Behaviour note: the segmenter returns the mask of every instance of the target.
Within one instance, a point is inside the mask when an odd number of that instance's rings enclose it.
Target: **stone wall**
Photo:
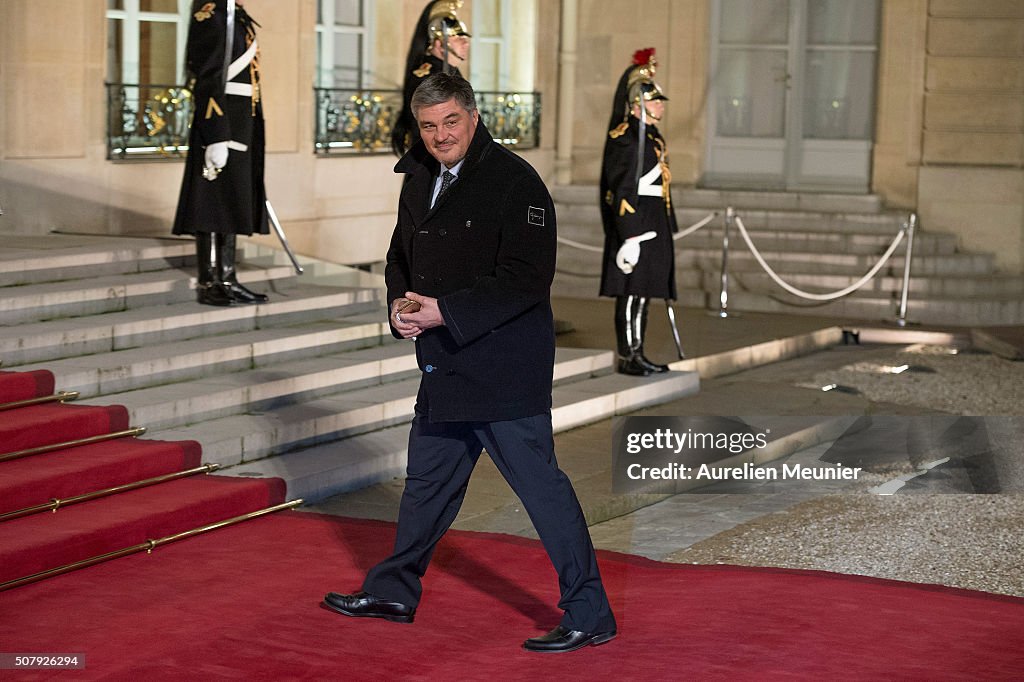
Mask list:
[[[1024,272],[1024,61],[1024,4],[1018,0],[930,0],[928,7],[926,69],[922,134],[922,162],[918,184],[918,206],[925,229],[957,234],[964,249],[995,252],[997,267],[1004,272]]]

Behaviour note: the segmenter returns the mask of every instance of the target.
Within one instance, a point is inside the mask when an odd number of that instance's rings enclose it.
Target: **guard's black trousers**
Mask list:
[[[536,416],[500,422],[431,423],[421,414],[414,418],[409,440],[407,476],[400,507],[394,554],[369,571],[362,588],[369,594],[417,607],[422,591],[421,581],[437,543],[453,522],[464,499],[470,475],[484,447],[525,508],[558,574],[561,596],[558,605],[565,613],[560,624],[570,629],[588,632],[603,632],[617,629],[601,579],[586,522],[570,480],[556,465],[550,412]]]

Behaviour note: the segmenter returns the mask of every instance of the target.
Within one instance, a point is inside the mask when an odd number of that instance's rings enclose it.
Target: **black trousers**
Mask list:
[[[425,416],[415,416],[409,439],[407,477],[400,507],[394,553],[369,571],[362,588],[369,594],[417,607],[422,591],[421,581],[436,545],[454,521],[465,496],[470,475],[484,447],[523,504],[559,576],[560,598],[558,606],[565,611],[561,624],[570,629],[592,632],[615,630],[616,625],[601,579],[586,522],[570,480],[556,465],[550,413],[502,422],[430,423]]]

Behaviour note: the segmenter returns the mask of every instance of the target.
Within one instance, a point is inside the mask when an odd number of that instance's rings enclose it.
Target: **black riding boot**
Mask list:
[[[213,234],[206,232],[197,232],[195,236],[197,260],[197,280],[196,293],[198,303],[207,305],[220,306],[232,306],[233,300],[228,290],[219,277],[217,251],[217,246]]]
[[[217,234],[216,238],[218,249],[218,269],[221,280],[233,301],[240,303],[264,303],[269,300],[266,295],[256,293],[248,289],[239,283],[237,279],[235,264],[236,252],[236,234]]]
[[[647,358],[644,354],[643,344],[646,332],[650,299],[645,297],[641,298],[634,297],[634,301],[638,300],[637,311],[634,326],[634,347],[637,360],[640,365],[645,367],[650,371],[656,373],[669,372],[669,366],[655,363]]]
[[[635,331],[639,326],[636,322],[641,299],[636,296],[617,296],[616,301],[615,324],[618,359],[617,371],[624,374],[638,376],[647,376],[652,373],[651,369],[640,363],[640,355],[637,351],[637,341]]]

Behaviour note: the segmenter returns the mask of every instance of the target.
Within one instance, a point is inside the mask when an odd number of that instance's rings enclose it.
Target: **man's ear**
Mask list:
[[[479,120],[479,113],[478,109],[474,109],[472,113],[472,117],[473,125],[474,129],[477,125]]]

